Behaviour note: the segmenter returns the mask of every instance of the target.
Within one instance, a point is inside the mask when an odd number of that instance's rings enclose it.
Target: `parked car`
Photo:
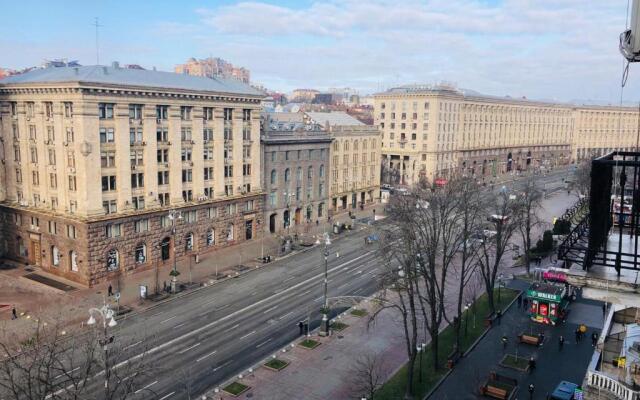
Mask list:
[[[549,397],[550,400],[574,400],[575,398],[576,389],[579,389],[579,385],[566,381],[561,381]]]
[[[370,234],[372,235],[368,235],[365,239],[365,244],[371,244],[379,241],[379,236],[376,234]]]

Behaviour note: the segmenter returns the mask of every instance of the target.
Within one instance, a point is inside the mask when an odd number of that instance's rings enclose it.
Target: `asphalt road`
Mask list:
[[[311,329],[318,327],[323,296],[324,260],[321,246],[276,262],[267,267],[198,291],[162,304],[146,312],[121,320],[112,332],[119,347],[127,355],[118,357],[118,363],[144,353],[145,363],[151,367],[150,372],[139,384],[137,399],[185,399],[199,394],[246,370],[255,363],[281,349],[299,335],[298,321],[311,317]],[[375,291],[377,286],[375,275],[383,270],[377,260],[377,245],[364,245],[364,237],[372,231],[370,227],[340,237],[331,245],[328,259],[329,279],[329,297],[350,295],[357,296],[371,296]],[[102,378],[97,377],[94,384],[96,395],[102,388]]]
[[[115,337],[114,348],[119,348],[118,363],[137,359],[142,353],[148,370],[144,378],[135,378],[136,399],[182,399],[193,398],[243,372],[262,359],[279,351],[299,335],[298,322],[310,317],[312,330],[318,326],[323,298],[324,260],[322,247],[316,247],[303,253],[297,254],[245,275],[196,291],[120,321],[111,332]],[[377,289],[376,275],[383,268],[378,258],[377,245],[364,245],[364,239],[371,231],[370,226],[340,237],[330,247],[328,260],[329,278],[329,297],[342,296],[371,296]],[[539,178],[541,183],[552,186],[568,175],[565,169]],[[92,391],[99,399],[102,388],[102,377],[97,377],[92,384]],[[517,190],[517,182],[506,185]]]

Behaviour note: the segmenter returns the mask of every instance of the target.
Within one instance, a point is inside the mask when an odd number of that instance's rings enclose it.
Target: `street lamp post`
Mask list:
[[[501,289],[503,282],[504,276],[501,272],[498,277],[498,290],[499,288],[498,297],[498,304],[501,305]]]
[[[465,308],[464,306],[465,314],[465,334],[464,332],[465,338],[467,337],[468,327],[468,319],[469,313],[470,303],[466,303]]]
[[[105,374],[104,387],[105,398],[109,398],[109,382],[111,370],[109,363],[108,345],[114,341],[113,336],[108,336],[108,328],[112,328],[116,326],[115,314],[105,302],[101,308],[89,308],[90,319],[86,323],[91,326],[96,324],[96,319],[94,314],[100,317],[102,321],[103,331],[102,339],[99,342],[102,347],[103,345]]]
[[[324,258],[324,300],[322,314],[322,319],[320,331],[320,336],[329,336],[329,320],[328,315],[330,311],[329,309],[328,296],[328,261],[329,251],[328,247],[331,243],[329,234],[325,232],[323,236],[324,244],[323,254]],[[317,239],[316,244],[320,244],[320,239]]]
[[[426,347],[426,343],[419,343],[417,346],[417,350],[420,356],[419,359],[420,366],[419,371],[419,382],[422,383],[423,379],[423,374],[422,369],[423,361],[422,359],[424,351]]]
[[[168,217],[172,222],[173,249],[173,269],[170,274],[172,278],[171,279],[171,290],[174,295],[176,293],[177,281],[177,277],[180,273],[177,271],[176,240],[176,220],[182,220],[182,212],[175,210],[171,210],[168,215]]]

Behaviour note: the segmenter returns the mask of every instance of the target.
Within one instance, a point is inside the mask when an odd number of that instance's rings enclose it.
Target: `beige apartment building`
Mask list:
[[[382,130],[382,182],[397,184],[412,184],[423,178],[443,181],[455,174],[474,176],[484,180],[497,175],[536,168],[547,169],[574,162],[591,154],[603,154],[606,150],[630,148],[635,140],[638,117],[637,109],[622,107],[594,107],[483,95],[472,91],[464,91],[443,85],[437,86],[403,86],[374,95],[374,122]]]
[[[377,126],[366,125],[344,112],[306,112],[305,118],[308,122],[322,125],[333,139],[330,152],[330,185],[329,189],[330,207],[332,213],[337,213],[379,201],[380,193],[380,161],[381,153],[380,143],[381,133]]]
[[[0,187],[0,256],[41,267],[49,272],[86,285],[110,279],[121,273],[153,267],[158,263],[171,263],[175,255],[182,258],[252,239],[262,223],[262,195],[260,175],[260,103],[262,96],[258,91],[236,80],[212,79],[154,71],[123,69],[114,65],[39,69],[0,81],[0,141],[2,145]],[[168,218],[171,210],[176,219]]]
[[[241,67],[237,67],[230,63],[220,58],[209,57],[209,58],[198,60],[194,58],[190,58],[186,63],[177,65],[174,67],[174,72],[181,74],[185,74],[210,78],[219,77],[236,79],[248,84],[250,81],[250,72],[248,69]]]

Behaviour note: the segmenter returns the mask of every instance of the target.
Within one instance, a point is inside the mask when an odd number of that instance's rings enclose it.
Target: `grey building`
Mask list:
[[[294,122],[283,122],[272,119],[268,114],[263,117],[261,137],[263,161],[263,174],[265,197],[264,203],[265,221],[264,227],[268,232],[290,234],[297,232],[306,224],[313,224],[326,220],[328,216],[328,203],[329,181],[327,175],[329,170],[329,152],[332,139],[319,125]]]

